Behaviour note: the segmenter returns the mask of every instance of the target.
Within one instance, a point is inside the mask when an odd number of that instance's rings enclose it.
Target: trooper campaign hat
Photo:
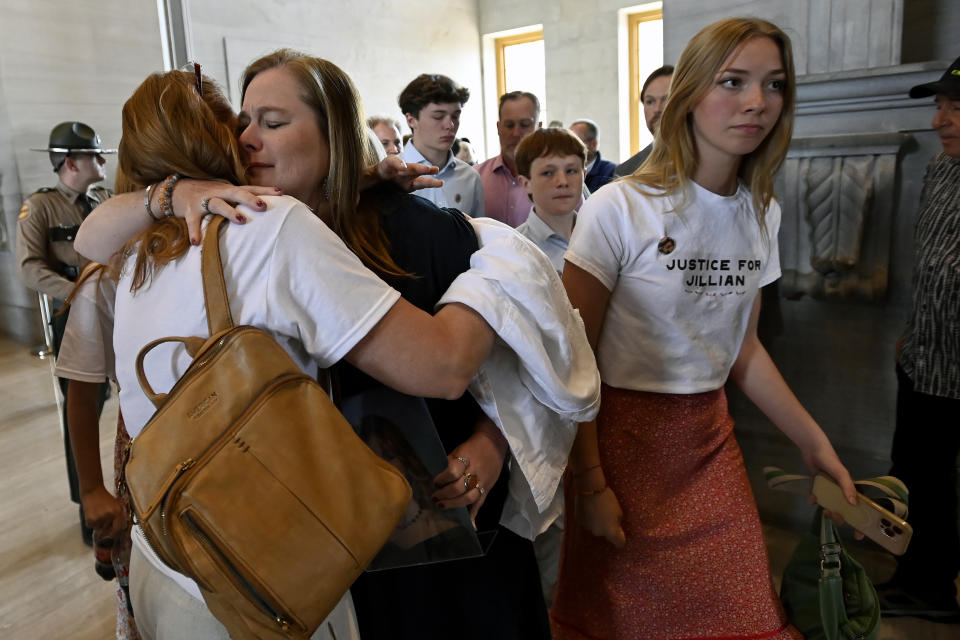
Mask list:
[[[957,58],[950,67],[945,71],[940,80],[915,86],[909,90],[909,98],[921,98],[940,94],[952,97],[956,97],[960,96],[960,58]]]
[[[100,138],[92,128],[81,122],[62,122],[51,129],[48,148],[39,149],[35,148],[31,150],[45,152],[103,154],[117,153],[117,149],[101,149]]]
[[[100,138],[92,128],[81,122],[62,122],[54,127],[51,131],[49,141],[48,148],[42,149],[32,148],[33,151],[49,152],[54,171],[58,171],[69,154],[108,154],[117,153],[117,149],[101,149]]]

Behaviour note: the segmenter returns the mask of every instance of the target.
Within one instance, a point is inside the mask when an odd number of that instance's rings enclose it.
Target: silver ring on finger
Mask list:
[[[470,491],[470,490],[479,486],[479,479],[475,474],[471,473],[466,473],[463,477],[463,482],[465,491]]]
[[[478,484],[477,487],[476,487],[481,497],[486,493],[486,489],[482,486]]]
[[[464,465],[464,473],[468,467],[470,463],[469,459],[462,456],[456,456],[455,459]]]
[[[209,208],[210,200],[211,202],[211,197],[206,197],[201,200],[201,208],[207,213],[212,213]]]

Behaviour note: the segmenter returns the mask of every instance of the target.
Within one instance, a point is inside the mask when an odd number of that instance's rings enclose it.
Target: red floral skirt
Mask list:
[[[128,587],[129,581],[129,568],[131,544],[132,510],[126,488],[119,480],[122,476],[127,450],[130,440],[121,414],[119,413],[114,451],[114,475],[116,481],[116,495],[123,504],[127,514],[127,523],[125,529],[116,535],[112,549],[112,562],[117,578],[116,591],[117,613],[116,640],[140,640],[129,601]]]
[[[761,525],[723,390],[687,395],[662,394],[618,389],[604,385],[597,427],[601,462],[606,479],[623,509],[626,546],[619,550],[580,527],[574,514],[572,485],[567,477],[565,534],[556,600],[550,615],[554,640],[616,640],[799,639],[803,636],[788,624],[773,588]]]

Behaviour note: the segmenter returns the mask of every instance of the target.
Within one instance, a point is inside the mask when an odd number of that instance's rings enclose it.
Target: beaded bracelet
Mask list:
[[[594,490],[578,490],[577,494],[581,496],[592,496],[601,494],[607,490],[608,486],[606,483],[598,489]]]
[[[149,216],[155,221],[161,221],[163,217],[157,217],[152,211],[151,206],[151,192],[155,185],[156,184],[151,184],[146,187],[146,191],[144,201],[144,206]]]
[[[173,189],[177,182],[183,176],[175,173],[167,177],[163,182],[163,190],[161,193],[159,201],[159,207],[162,217],[168,218],[174,216],[174,212],[172,206],[172,201]]]

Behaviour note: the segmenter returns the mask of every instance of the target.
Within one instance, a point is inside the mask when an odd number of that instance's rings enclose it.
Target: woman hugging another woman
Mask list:
[[[125,106],[123,150],[117,195],[88,218],[77,241],[88,256],[105,260],[130,238],[118,294],[115,338],[122,407],[132,436],[152,414],[152,406],[138,387],[131,363],[147,341],[166,335],[205,335],[203,298],[199,285],[199,219],[208,212],[223,212],[233,221],[221,238],[227,287],[237,324],[253,324],[272,332],[307,372],[340,361],[344,396],[384,383],[411,395],[454,399],[430,403],[430,411],[450,458],[438,494],[446,507],[470,506],[481,529],[496,529],[506,492],[505,440],[470,398],[458,397],[493,343],[490,328],[479,316],[458,304],[447,305],[432,317],[434,306],[455,277],[467,269],[479,242],[468,221],[457,211],[440,209],[387,183],[364,189],[364,170],[377,162],[369,142],[360,101],[350,77],[330,62],[283,49],[252,63],[243,77],[243,109],[237,120],[216,85],[205,77],[197,86],[191,73],[175,72],[150,77]],[[355,588],[362,637],[442,638],[455,631],[460,638],[549,638],[547,620],[531,543],[500,527],[489,553],[482,558],[362,576]],[[224,631],[204,608],[195,584],[153,559],[135,533],[131,587],[138,625],[146,629],[145,637],[220,637]],[[357,636],[348,596],[330,619],[338,638]],[[157,389],[172,386],[179,368],[147,372]],[[485,615],[464,627],[464,613],[480,606]],[[460,480],[467,469],[478,481],[469,488]],[[407,183],[422,181],[414,170],[405,173]],[[176,353],[173,361],[182,366],[188,359]],[[237,187],[245,181],[270,188]],[[172,173],[192,177],[170,182]]]

